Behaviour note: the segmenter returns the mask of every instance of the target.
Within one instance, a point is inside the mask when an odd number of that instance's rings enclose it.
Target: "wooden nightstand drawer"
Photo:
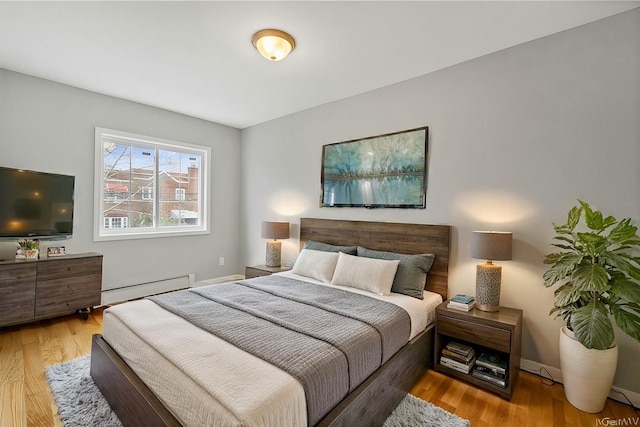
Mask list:
[[[245,278],[248,279],[263,276],[267,276],[272,274],[287,271],[291,269],[288,267],[276,266],[278,267],[271,267],[263,265],[259,265],[255,266],[245,266]]]
[[[489,326],[443,316],[437,317],[437,326],[439,333],[454,337],[464,341],[471,342],[489,348],[504,352],[509,352],[511,348],[511,335],[510,331]]]
[[[246,267],[245,270],[245,278],[248,279],[256,277],[265,276],[266,276],[273,274],[269,271],[267,271],[255,268],[250,267]]]

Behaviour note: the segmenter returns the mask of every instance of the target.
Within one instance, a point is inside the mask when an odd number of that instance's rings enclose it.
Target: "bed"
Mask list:
[[[304,248],[307,241],[322,242],[332,245],[359,246],[375,251],[389,251],[406,254],[418,254],[431,253],[435,255],[428,277],[426,290],[437,295],[439,301],[447,298],[447,286],[450,237],[450,226],[302,218],[300,222],[300,248]],[[356,425],[380,425],[428,366],[432,366],[433,342],[433,322],[423,330],[411,333],[412,338],[370,375],[355,387],[349,389],[349,393],[318,419],[314,419],[310,424],[321,426]],[[163,395],[160,400],[152,390],[164,381],[161,375],[156,375],[143,381],[125,361],[138,355],[137,344],[110,343],[124,354],[129,346],[135,348],[134,355],[121,356],[103,336],[97,335],[92,342],[91,375],[125,426],[130,425],[181,425],[173,411],[164,406],[172,407],[171,398]],[[289,381],[266,364],[257,368],[237,370],[240,380],[226,383],[229,388],[238,387],[255,391],[256,401],[265,400],[272,374],[275,382],[282,380],[288,388],[296,388],[296,381]],[[146,301],[136,310],[142,333],[157,333],[170,344],[168,334],[152,331],[150,320],[156,318],[154,303]],[[189,339],[199,341],[198,350],[210,357],[208,346],[219,349],[221,343],[209,344],[202,334],[206,332],[200,330],[182,334]],[[287,412],[287,408],[277,407],[290,400],[277,398],[277,390],[269,404],[275,405],[275,411]],[[199,393],[193,392],[193,412],[207,403],[198,403]],[[170,332],[181,321],[172,319],[165,327]],[[292,406],[305,407],[299,398],[291,398]],[[105,333],[113,328],[112,321],[105,318]],[[263,286],[252,279],[242,286]],[[209,363],[207,369],[219,369],[216,363]],[[176,370],[187,370],[193,363],[184,361],[185,368]],[[291,420],[296,418],[287,418],[286,424],[295,424]],[[121,333],[109,332],[112,337]],[[181,346],[166,344],[172,348]],[[149,307],[150,313],[144,312]],[[234,371],[232,366],[227,371]],[[213,292],[207,289],[202,292]]]

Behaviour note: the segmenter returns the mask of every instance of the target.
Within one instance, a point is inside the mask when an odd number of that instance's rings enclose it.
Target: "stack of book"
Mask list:
[[[459,294],[457,294],[452,298],[447,305],[448,308],[464,311],[469,311],[474,308],[475,304],[475,297]]]
[[[453,341],[450,341],[442,350],[440,361],[440,364],[447,367],[462,373],[468,374],[474,365],[475,359],[475,352],[474,348],[468,345]]]
[[[477,358],[471,375],[482,380],[504,388],[506,387],[508,378],[508,362],[502,357],[496,353],[482,352]]]

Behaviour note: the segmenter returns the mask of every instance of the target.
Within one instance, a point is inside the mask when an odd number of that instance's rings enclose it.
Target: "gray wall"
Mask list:
[[[547,315],[553,304],[553,292],[542,285],[543,255],[551,250],[552,222],[564,223],[568,209],[580,198],[611,215],[640,221],[640,8],[635,10],[509,49],[401,83],[242,130],[242,172],[243,249],[247,264],[264,263],[265,241],[259,237],[261,220],[287,220],[298,225],[300,217],[313,217],[446,224],[454,225],[450,271],[450,293],[474,293],[476,260],[469,257],[469,235],[473,229],[509,230],[514,232],[513,260],[503,262],[502,305],[524,309],[523,359],[558,368],[558,335],[561,322]],[[321,145],[423,126],[430,126],[427,210],[319,208]],[[640,356],[640,345],[619,332],[620,358],[615,384],[640,394],[640,373],[636,361]],[[297,257],[298,243],[295,236],[283,242],[283,262]]]
[[[94,251],[104,254],[103,289],[157,280],[195,272],[197,280],[228,275],[241,271],[240,246],[238,239],[240,198],[237,184],[240,180],[240,130],[147,106],[0,69],[0,166],[76,175],[76,185],[74,219],[74,236],[70,239],[53,245],[63,244],[70,253]],[[211,224],[212,231],[210,235],[101,242],[93,242],[94,130],[97,126],[212,147]],[[14,243],[0,243],[0,258],[13,257],[16,247]],[[225,266],[218,266],[218,259],[225,256]]]

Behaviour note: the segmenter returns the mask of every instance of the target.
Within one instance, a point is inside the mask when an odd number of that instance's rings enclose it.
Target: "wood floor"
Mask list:
[[[57,414],[57,407],[44,376],[45,367],[85,355],[90,352],[91,336],[102,330],[102,310],[95,310],[85,322],[75,315],[16,327],[0,328],[0,427],[37,426],[49,427],[62,425]],[[586,426],[595,427],[601,425],[640,425],[640,415],[631,407],[611,400],[607,401],[604,411],[598,414],[588,414],[578,411],[564,399],[562,385],[543,385],[540,377],[522,371],[511,402],[462,382],[429,370],[413,388],[412,394],[471,421],[473,427],[488,426]],[[627,424],[611,424],[618,420],[627,420]]]

